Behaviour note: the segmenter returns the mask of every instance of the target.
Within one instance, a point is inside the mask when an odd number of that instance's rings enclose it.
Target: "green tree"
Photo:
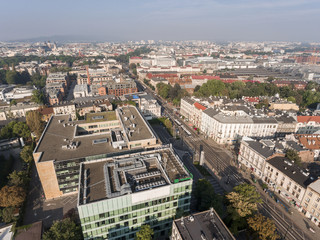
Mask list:
[[[20,153],[21,160],[22,158],[25,162],[30,163],[33,159],[33,150],[32,146],[26,145],[25,145]]]
[[[294,103],[296,102],[296,99],[292,96],[291,96],[287,98],[288,101]]]
[[[43,234],[43,240],[67,240],[65,239],[72,240],[77,240],[82,239],[82,234],[81,227],[76,224],[76,223],[69,218],[62,219],[64,220],[54,222],[50,229]]]
[[[0,134],[2,139],[8,139],[13,137],[14,136],[13,131],[13,129],[14,125],[18,122],[14,121],[11,121],[11,122],[1,129],[1,134]]]
[[[274,221],[268,218],[267,218],[260,214],[258,214],[254,216],[247,219],[248,225],[248,226],[253,230],[254,234],[250,236],[254,237],[254,239],[265,240],[276,240],[280,238],[280,237],[276,232],[276,227]]]
[[[32,96],[31,100],[36,103],[40,104],[44,104],[45,100],[45,98],[44,93],[40,90],[34,90],[32,94]]]
[[[292,149],[286,149],[286,155],[285,155],[289,160],[294,161],[295,164],[300,165],[301,165],[301,158],[296,150]]]
[[[196,85],[194,89],[194,92],[198,92],[200,90],[200,86],[198,85]]]
[[[18,171],[18,173],[15,169],[11,174],[9,174],[8,178],[9,182],[8,184],[12,186],[19,186],[23,187],[26,186],[29,180],[28,173],[25,171]]]
[[[12,207],[8,207],[6,208],[5,208],[1,210],[0,211],[0,216],[4,222],[9,223],[13,221],[14,219],[14,208]]]
[[[241,217],[246,217],[251,215],[255,212],[257,211],[257,203],[261,203],[262,201],[260,195],[256,190],[256,188],[252,185],[246,184],[242,184],[237,186],[233,189],[233,191],[226,195],[226,197],[230,204],[228,207],[228,211],[232,214],[234,211]]]
[[[41,120],[41,115],[39,111],[33,110],[35,111],[28,111],[26,117],[26,122],[30,129],[37,137],[39,139],[43,131],[44,127],[44,125],[42,121]]]
[[[158,94],[163,98],[166,99],[169,97],[169,92],[172,87],[170,86],[172,85],[161,83],[159,83],[156,85]]]
[[[28,138],[30,138],[31,133],[30,132],[29,128],[27,124],[23,122],[17,122],[13,127],[13,134],[19,137]]]
[[[9,84],[18,84],[19,82],[19,76],[18,72],[14,71],[7,71],[6,74],[6,82]]]
[[[223,214],[223,210],[222,197],[216,194],[215,195],[214,189],[210,182],[206,179],[201,179],[196,182],[195,190],[194,194],[197,201],[197,209],[200,211],[209,210],[212,206],[219,214]]]
[[[31,78],[32,84],[39,88],[43,88],[46,84],[46,76],[42,76],[38,73],[36,73],[32,75]]]
[[[224,92],[224,91],[226,88],[225,84],[222,81],[218,80],[209,80],[208,82],[204,84],[200,87],[199,91],[197,91],[197,94],[201,96],[208,97],[211,95],[214,96],[221,96],[225,95]]]
[[[10,106],[12,106],[15,105],[13,106],[17,105],[17,101],[14,99],[13,98],[10,102]]]
[[[138,240],[152,240],[152,237],[154,233],[153,229],[149,226],[151,225],[143,225],[139,228],[141,229],[137,232],[136,231],[136,235],[135,239]]]
[[[5,185],[0,191],[0,206],[3,207],[17,207],[21,206],[25,199],[26,195],[25,189],[21,187],[17,186],[9,186]]]
[[[23,71],[20,75],[19,83],[22,84],[26,84],[31,81],[31,77],[28,71]]]

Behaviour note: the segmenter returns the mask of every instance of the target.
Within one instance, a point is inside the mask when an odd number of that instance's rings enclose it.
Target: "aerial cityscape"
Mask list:
[[[320,3],[312,0],[298,1],[258,1],[254,0],[228,1],[121,1],[113,3],[106,1],[87,2],[83,1],[27,2],[19,0],[15,3],[3,2],[0,30],[0,240],[62,240],[67,239],[154,240],[236,240],[318,240],[320,235],[320,35],[316,26],[320,19]]]

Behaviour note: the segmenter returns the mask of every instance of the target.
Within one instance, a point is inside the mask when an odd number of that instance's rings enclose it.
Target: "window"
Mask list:
[[[306,198],[306,202],[310,203],[308,202],[310,202],[310,198]]]
[[[320,202],[320,197],[319,197],[315,200],[318,202]]]
[[[311,198],[313,194],[312,193],[312,192],[309,192],[308,194]]]
[[[133,224],[136,224],[137,223],[137,219],[133,219]]]

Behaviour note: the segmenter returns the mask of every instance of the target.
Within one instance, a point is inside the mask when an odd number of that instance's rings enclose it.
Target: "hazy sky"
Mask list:
[[[0,0],[1,4],[0,25],[0,40],[9,40],[56,36],[77,36],[93,40],[115,41],[148,39],[179,40],[192,40],[197,39],[218,41],[225,40],[278,40],[301,41],[320,41],[320,0],[84,0],[55,0],[51,1],[43,0]]]

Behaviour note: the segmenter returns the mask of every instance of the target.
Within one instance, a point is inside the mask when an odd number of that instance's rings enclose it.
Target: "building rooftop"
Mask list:
[[[309,176],[309,173],[305,170],[302,169],[295,165],[292,161],[285,157],[275,157],[268,160],[268,163],[290,178],[301,186],[305,188],[313,181],[313,178]]]
[[[210,210],[194,214],[188,217],[184,217],[176,220],[174,222],[183,240],[215,239],[218,240],[233,240],[235,239],[213,208]]]
[[[115,111],[107,111],[109,112],[92,113],[87,113],[85,117],[85,122],[88,123],[98,122],[111,121],[117,120],[117,117]]]
[[[266,158],[267,158],[273,155],[274,151],[269,147],[264,145],[264,144],[257,141],[246,141],[251,149],[255,150],[256,152]]]
[[[319,179],[315,181],[308,186],[310,188],[316,192],[320,194],[320,179]]]
[[[155,136],[151,129],[146,122],[138,110],[134,107],[130,105],[126,106],[128,107],[122,107],[117,109],[119,113],[120,119],[121,124],[125,130],[125,134],[129,142],[130,141],[137,141],[142,140],[148,138],[154,138]]]
[[[69,115],[64,115],[52,116],[45,129],[39,142],[33,153],[41,153],[39,161],[49,161],[53,160],[57,161],[75,159],[104,154],[108,154],[117,152],[127,150],[126,146],[129,141],[140,141],[155,138],[156,140],[156,136],[152,131],[135,107],[132,106],[128,107],[122,107],[117,114],[114,111],[91,114],[87,115],[87,120],[76,121],[72,121]],[[88,124],[98,122],[102,124],[105,122],[114,120],[114,127],[111,127],[111,130],[91,133]],[[111,143],[115,142],[114,130],[119,135],[127,137],[119,148]],[[81,133],[86,129],[79,129],[84,125],[89,128],[85,134]],[[99,125],[98,124],[94,124],[93,128]],[[127,120],[123,119],[127,116]],[[119,123],[123,121],[123,125]],[[133,128],[132,124],[136,124]],[[122,125],[122,129],[118,127]]]
[[[179,157],[175,154],[171,148],[167,147],[163,147],[155,150],[123,155],[121,156],[107,158],[100,160],[81,163],[81,170],[79,198],[79,205],[85,204],[104,199],[110,199],[125,195],[153,189],[183,181],[190,180],[192,177],[185,168]]]

